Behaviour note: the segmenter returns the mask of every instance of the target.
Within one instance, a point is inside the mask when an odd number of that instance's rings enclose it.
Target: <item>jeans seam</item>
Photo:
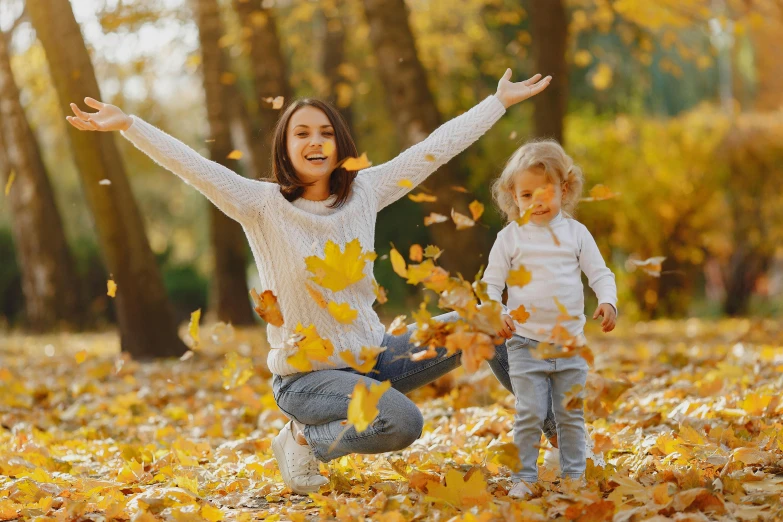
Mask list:
[[[433,361],[429,365],[414,369],[396,378],[389,379],[392,384],[393,384],[402,380],[410,376],[415,375],[435,366],[435,365],[443,363],[457,356],[461,355],[461,352],[457,352],[443,359]]]

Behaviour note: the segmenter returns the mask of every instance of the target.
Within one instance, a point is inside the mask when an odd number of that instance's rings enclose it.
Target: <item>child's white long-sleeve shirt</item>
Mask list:
[[[530,315],[524,324],[516,324],[516,334],[539,341],[547,340],[560,313],[553,297],[556,297],[576,319],[560,322],[574,336],[581,334],[586,320],[584,312],[584,291],[581,279],[581,271],[586,274],[590,286],[596,294],[599,304],[607,303],[617,307],[617,292],[614,274],[608,269],[592,236],[584,225],[559,213],[549,223],[552,233],[544,226],[530,222],[522,226],[512,222],[499,233],[490,253],[488,264],[483,277],[490,299],[502,303],[502,295],[510,271],[523,266],[532,273],[531,281],[525,286],[509,286],[505,311],[513,311],[523,304]],[[558,238],[559,246],[553,241],[552,232]]]

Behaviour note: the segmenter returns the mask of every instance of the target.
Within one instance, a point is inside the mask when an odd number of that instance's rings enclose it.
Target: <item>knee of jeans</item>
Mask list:
[[[420,437],[423,429],[423,417],[420,411],[414,405],[415,411],[412,409],[403,416],[385,422],[382,429],[382,433],[388,442],[389,451],[401,450],[409,446]]]

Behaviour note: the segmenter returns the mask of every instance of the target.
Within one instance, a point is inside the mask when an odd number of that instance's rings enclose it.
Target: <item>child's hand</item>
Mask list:
[[[513,319],[508,314],[503,314],[501,317],[504,326],[501,330],[497,332],[497,335],[505,339],[510,339],[515,331],[515,327]]]
[[[615,328],[616,322],[616,312],[614,307],[611,304],[603,303],[598,306],[592,318],[596,319],[600,316],[604,316],[601,324],[603,332],[610,332]]]

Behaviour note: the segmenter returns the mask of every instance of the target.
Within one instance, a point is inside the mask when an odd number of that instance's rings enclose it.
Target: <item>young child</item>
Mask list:
[[[506,214],[509,224],[499,233],[491,251],[484,277],[490,299],[501,302],[510,272],[523,267],[532,274],[528,283],[518,286],[520,278],[516,277],[508,286],[508,295],[502,318],[504,326],[499,335],[508,339],[507,344],[511,380],[516,400],[514,438],[523,468],[512,476],[516,483],[508,495],[523,498],[532,494],[529,484],[538,480],[537,460],[543,423],[546,416],[550,390],[557,426],[562,476],[577,479],[583,476],[586,466],[586,449],[584,415],[581,408],[567,409],[564,403],[566,395],[586,383],[588,365],[581,356],[551,359],[535,359],[530,350],[549,339],[557,323],[574,338],[582,340],[585,321],[583,287],[580,273],[585,273],[600,303],[592,318],[603,317],[602,326],[604,333],[614,329],[616,318],[616,287],[613,273],[608,269],[590,232],[572,217],[584,184],[581,171],[556,141],[538,141],[525,144],[512,155],[499,178],[493,185],[493,195],[500,209]],[[514,221],[534,204],[529,221],[521,226]],[[533,199],[536,189],[552,190],[547,197]],[[515,321],[510,314],[521,307],[530,315],[516,314],[521,322]],[[567,309],[569,318],[564,318],[558,307],[558,301]]]

